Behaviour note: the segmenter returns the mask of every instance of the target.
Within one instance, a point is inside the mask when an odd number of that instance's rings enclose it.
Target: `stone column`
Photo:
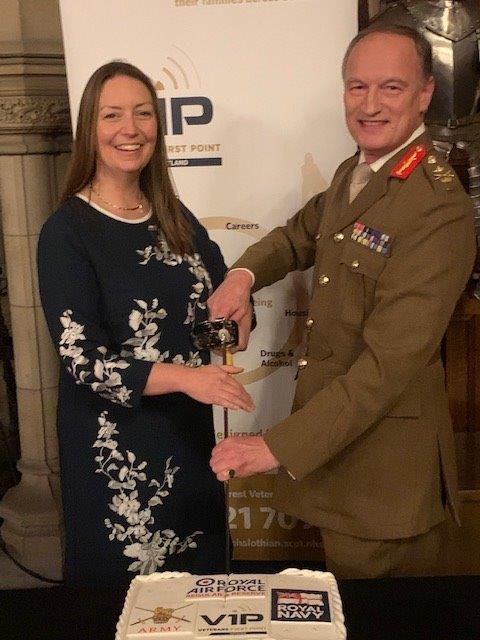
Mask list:
[[[38,38],[30,31],[46,20],[56,20],[55,27],[59,35],[60,27],[57,4],[54,0],[36,2],[7,0],[8,9],[1,13],[9,15],[14,38],[0,43],[0,196],[18,401],[21,455],[18,467],[22,475],[20,483],[8,491],[0,504],[0,517],[4,519],[0,534],[12,555],[25,566],[50,578],[61,578],[61,514],[56,433],[56,395],[58,372],[57,357],[51,344],[40,304],[36,271],[36,246],[41,225],[54,208],[71,144],[70,122],[64,62],[60,38]]]

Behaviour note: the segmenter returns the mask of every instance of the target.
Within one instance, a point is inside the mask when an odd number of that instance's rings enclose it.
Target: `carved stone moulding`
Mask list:
[[[0,134],[15,134],[38,133],[55,134],[70,133],[71,127],[68,98],[61,96],[0,96]]]

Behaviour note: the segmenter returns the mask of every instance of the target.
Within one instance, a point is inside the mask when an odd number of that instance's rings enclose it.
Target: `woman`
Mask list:
[[[154,86],[140,70],[124,62],[111,62],[98,69],[90,78],[81,100],[75,145],[66,187],[59,208],[46,222],[39,237],[38,262],[41,297],[48,325],[62,362],[59,390],[58,428],[66,535],[66,580],[77,583],[129,582],[135,573],[149,573],[161,569],[209,573],[224,571],[225,543],[223,490],[207,464],[214,444],[211,403],[234,409],[253,410],[252,399],[232,375],[242,369],[208,364],[209,353],[195,351],[189,336],[194,323],[206,319],[206,298],[223,277],[225,268],[220,252],[196,219],[175,197],[170,181]]]

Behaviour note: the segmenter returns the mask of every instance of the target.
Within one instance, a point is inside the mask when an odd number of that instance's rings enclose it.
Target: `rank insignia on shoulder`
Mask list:
[[[369,227],[358,221],[354,223],[354,227],[351,235],[351,239],[356,242],[363,245],[367,248],[380,254],[386,256],[390,255],[391,245],[391,239],[389,235],[373,228]]]
[[[423,145],[417,145],[410,147],[406,153],[393,168],[389,176],[405,180],[420,163],[426,154],[426,146],[422,144]]]
[[[437,167],[432,171],[434,180],[439,181],[443,183],[449,183],[453,181],[455,177],[455,174],[451,168],[442,166],[437,164]]]
[[[456,174],[449,166],[445,166],[441,160],[438,160],[434,154],[430,154],[427,158],[428,174],[432,177],[434,182],[442,184],[447,191],[455,188]]]

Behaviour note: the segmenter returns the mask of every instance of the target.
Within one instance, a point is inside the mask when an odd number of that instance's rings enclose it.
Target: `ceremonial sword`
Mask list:
[[[223,365],[233,365],[233,355],[229,348],[238,344],[238,327],[235,321],[222,318],[213,320],[201,322],[196,325],[192,331],[192,340],[196,348],[221,351],[222,357]],[[235,476],[235,471],[231,468],[228,472],[228,478],[224,481],[225,509],[225,552],[226,554],[225,559],[226,573],[229,574],[231,561],[230,552],[229,511],[229,480]],[[228,408],[223,407],[223,435],[226,439],[229,435],[228,416]]]

